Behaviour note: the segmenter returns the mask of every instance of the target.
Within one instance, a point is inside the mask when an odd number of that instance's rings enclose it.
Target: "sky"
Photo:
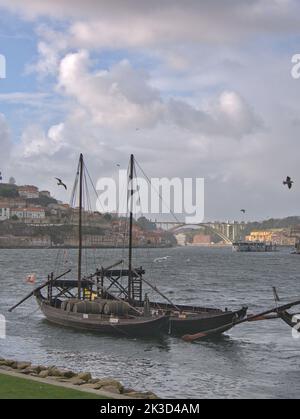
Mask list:
[[[126,169],[130,153],[134,154],[149,177],[205,178],[205,220],[256,220],[300,214],[300,111],[300,80],[292,77],[292,57],[300,52],[300,2],[296,0],[166,0],[109,0],[85,0],[84,4],[78,0],[0,0],[0,54],[6,58],[6,79],[0,79],[0,169],[5,181],[14,176],[18,184],[30,183],[51,191],[58,198],[68,202],[68,197],[56,185],[55,176],[62,178],[68,185],[72,184],[79,154],[83,152],[93,178],[116,176],[117,164]],[[291,192],[281,183],[288,174],[296,181]],[[241,207],[248,211],[245,217],[240,212]]]

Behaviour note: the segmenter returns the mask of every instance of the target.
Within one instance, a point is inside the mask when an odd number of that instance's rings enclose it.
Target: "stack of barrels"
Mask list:
[[[129,311],[129,306],[126,302],[114,300],[106,300],[98,298],[93,301],[80,301],[75,299],[71,299],[62,303],[61,309],[67,312],[79,313],[86,314],[98,314],[122,316],[127,316]]]

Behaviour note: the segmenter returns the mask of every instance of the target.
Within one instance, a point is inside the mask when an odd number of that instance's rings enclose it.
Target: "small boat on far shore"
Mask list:
[[[295,243],[295,247],[293,252],[292,253],[292,254],[296,254],[300,255],[300,240],[297,240],[299,241]]]
[[[253,242],[249,241],[240,241],[232,243],[232,247],[233,251],[238,252],[272,252],[277,251],[277,245],[272,243],[261,242],[257,241]]]

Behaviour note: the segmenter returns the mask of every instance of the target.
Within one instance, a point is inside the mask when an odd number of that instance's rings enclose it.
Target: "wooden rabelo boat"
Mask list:
[[[48,280],[32,292],[10,310],[10,312],[31,296],[35,296],[40,307],[46,318],[52,323],[86,331],[124,336],[146,336],[150,337],[163,333],[179,336],[201,332],[208,332],[215,331],[214,335],[219,335],[231,329],[246,316],[247,307],[234,311],[175,304],[144,277],[145,271],[141,268],[133,268],[133,196],[135,192],[133,185],[134,176],[136,172],[134,155],[131,155],[129,169],[129,186],[128,190],[129,214],[129,244],[128,267],[124,269],[124,259],[107,268],[99,267],[92,275],[82,276],[82,251],[83,247],[82,236],[83,197],[84,173],[85,165],[81,154],[75,184],[79,186],[79,225],[78,235],[79,239],[78,254],[78,272],[76,280],[64,279],[70,270],[55,278],[53,273],[48,276]],[[143,289],[144,284],[157,295],[167,302],[150,301]],[[46,295],[42,293],[43,288],[47,290]]]

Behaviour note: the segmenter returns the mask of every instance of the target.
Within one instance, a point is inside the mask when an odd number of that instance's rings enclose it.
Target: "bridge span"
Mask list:
[[[210,233],[218,235],[226,244],[231,244],[235,241],[240,239],[243,232],[246,226],[246,223],[240,223],[236,221],[232,222],[213,222],[194,224],[190,224],[182,223],[174,221],[175,222],[169,221],[171,222],[155,222],[157,228],[174,233],[174,234],[183,232],[190,229],[196,230],[198,229],[205,228],[210,231]]]

